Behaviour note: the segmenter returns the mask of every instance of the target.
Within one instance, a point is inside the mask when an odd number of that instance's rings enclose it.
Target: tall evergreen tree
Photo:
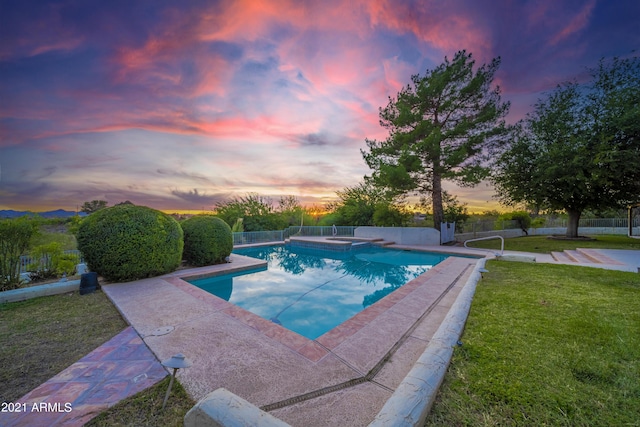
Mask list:
[[[503,119],[509,110],[509,102],[501,103],[499,87],[492,87],[494,75],[500,64],[499,57],[473,71],[475,63],[470,52],[458,51],[451,62],[447,59],[433,70],[427,70],[424,76],[412,75],[412,84],[402,89],[394,99],[390,97],[388,105],[380,110],[380,124],[389,131],[389,136],[384,141],[366,140],[368,151],[361,150],[367,164],[373,171],[373,179],[376,184],[387,188],[396,194],[416,193],[431,196],[435,226],[439,229],[444,218],[442,191],[442,180],[450,180],[464,186],[476,185],[490,174],[485,162],[509,131]]]

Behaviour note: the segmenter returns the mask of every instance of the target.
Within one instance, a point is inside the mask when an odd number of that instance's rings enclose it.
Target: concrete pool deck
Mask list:
[[[103,286],[105,292],[159,360],[164,360],[177,353],[183,353],[194,362],[192,367],[179,371],[178,377],[189,394],[196,400],[222,387],[293,426],[332,426],[336,425],[365,426],[371,422],[417,361],[443,320],[472,271],[477,259],[454,257],[448,259],[316,340],[309,340],[188,284],[181,277],[208,275],[227,268],[252,268],[257,260],[232,254],[232,264],[180,271],[164,276],[126,283],[116,283]],[[455,252],[473,254],[456,248]]]

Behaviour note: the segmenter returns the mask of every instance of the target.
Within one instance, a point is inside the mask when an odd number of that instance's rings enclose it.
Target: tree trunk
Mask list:
[[[566,233],[566,237],[571,238],[578,238],[578,227],[581,214],[582,210],[567,209],[568,215],[569,215]]]
[[[434,223],[434,227],[439,231],[441,231],[441,224],[444,220],[442,194],[441,178],[440,174],[434,172],[433,176],[432,185],[432,204]]]

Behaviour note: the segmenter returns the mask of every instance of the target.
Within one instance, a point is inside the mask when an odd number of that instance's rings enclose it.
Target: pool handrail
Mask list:
[[[465,241],[464,243],[464,247],[468,249],[481,250],[489,250],[491,249],[479,248],[468,248],[467,243],[475,241],[479,241],[493,239],[499,238],[501,241],[501,247],[500,254],[494,254],[497,256],[502,256],[504,253],[504,238],[501,236],[487,236],[489,237],[485,237],[470,239]]]

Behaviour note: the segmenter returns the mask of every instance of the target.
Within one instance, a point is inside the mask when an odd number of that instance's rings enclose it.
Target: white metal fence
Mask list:
[[[300,227],[296,226],[292,226],[285,230],[289,233],[285,237],[298,236],[334,236],[332,235],[347,237],[353,237],[356,226],[304,226]]]
[[[33,259],[30,255],[24,255],[20,257],[20,266],[19,264],[20,273],[26,273],[28,270],[28,266],[36,263],[42,261]],[[84,260],[80,251],[76,250],[65,250],[63,253],[66,255],[70,254],[77,256],[77,263],[83,263]]]
[[[628,218],[584,218],[579,220],[579,227],[592,228],[628,228]],[[547,228],[563,227],[567,227],[568,219],[548,219],[545,221],[543,226]],[[633,226],[636,227],[640,226],[640,217],[635,217],[633,220]]]
[[[456,234],[457,240],[465,240],[473,238],[488,236],[517,237],[525,234],[520,227],[518,221],[476,221],[465,223],[462,228],[458,223],[455,229],[460,230]],[[584,218],[579,221],[579,233],[585,235],[612,234],[628,234],[628,218]],[[568,221],[567,219],[555,218],[557,219],[546,219],[541,225],[527,229],[528,235],[539,235],[562,234],[566,232]],[[634,234],[640,234],[640,218],[636,217],[633,221]]]
[[[233,232],[233,241],[234,245],[253,244],[258,243],[273,242],[277,242],[284,241],[284,230],[279,230],[275,231],[268,231],[246,232]]]

